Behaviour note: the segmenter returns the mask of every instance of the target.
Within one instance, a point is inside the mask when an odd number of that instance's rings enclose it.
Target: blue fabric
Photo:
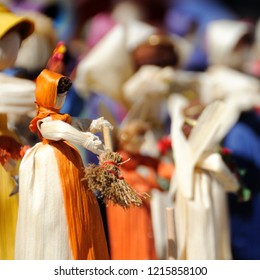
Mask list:
[[[226,18],[226,19],[231,18],[236,18],[235,14],[229,9],[219,1],[215,0],[195,0],[197,1],[191,0],[174,0],[168,9],[166,17],[166,25],[169,31],[178,34],[182,36],[186,35],[185,32],[187,32],[190,26],[188,25],[195,21],[199,28],[204,27],[209,23],[214,20]],[[179,21],[175,21],[175,17],[178,17]],[[184,29],[185,26],[188,29]]]
[[[227,135],[223,142],[224,146],[230,148],[233,156],[238,167],[241,168],[246,169],[246,174],[242,178],[244,185],[251,190],[252,194],[251,200],[247,202],[239,202],[236,195],[232,194],[229,195],[229,204],[231,228],[231,237],[233,257],[234,259],[251,260],[255,259],[260,260],[260,115],[253,111],[241,114],[240,119]]]
[[[185,70],[202,71],[206,69],[208,65],[207,56],[204,43],[205,30],[208,24],[214,20],[221,19],[234,19],[238,17],[221,2],[216,0],[174,0],[170,2],[165,18],[165,24],[166,30],[170,33],[176,34],[180,36],[185,36],[194,28],[196,29],[195,34],[195,38],[193,44],[193,50],[191,55],[188,59],[186,65],[184,66]]]
[[[82,111],[84,106],[84,99],[79,96],[76,91],[73,85],[72,85],[66,97],[65,103],[64,104],[61,110],[61,113],[66,113],[72,116],[73,117],[78,117]]]

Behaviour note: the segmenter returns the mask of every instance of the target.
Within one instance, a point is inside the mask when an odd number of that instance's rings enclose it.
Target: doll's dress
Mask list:
[[[140,207],[130,207],[130,209],[124,209],[120,206],[110,205],[107,208],[107,213],[108,229],[111,259],[118,260],[140,260],[157,259],[155,248],[152,224],[151,216],[150,201],[148,199],[143,201],[143,205]],[[119,152],[123,157],[123,161],[130,159],[130,160],[121,165],[121,174],[129,185],[130,184],[138,193],[150,193],[151,189],[161,189],[157,181],[157,171],[158,161],[150,157],[145,157],[139,154],[130,154],[125,151],[121,150]]]
[[[27,151],[21,163],[19,174],[19,194],[20,200],[16,238],[15,259],[109,259],[108,250],[101,217],[97,201],[92,191],[87,188],[86,181],[82,181],[84,165],[78,151],[71,144],[66,141],[50,141],[44,138],[43,141],[37,144]]]

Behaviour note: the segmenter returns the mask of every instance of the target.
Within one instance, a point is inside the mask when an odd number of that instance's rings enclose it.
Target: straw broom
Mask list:
[[[129,185],[124,179],[121,175],[120,170],[120,165],[124,163],[122,160],[122,156],[118,153],[113,151],[112,143],[111,139],[110,130],[108,127],[103,127],[103,136],[106,150],[98,156],[99,161],[99,165],[90,164],[85,168],[84,173],[85,173],[84,180],[87,180],[89,188],[93,191],[98,191],[98,197],[107,205],[110,203],[121,206],[121,207],[126,209],[133,205],[138,207],[142,206],[142,198],[146,198],[147,194],[140,194]]]

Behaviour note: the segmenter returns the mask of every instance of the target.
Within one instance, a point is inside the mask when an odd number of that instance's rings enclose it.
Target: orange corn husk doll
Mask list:
[[[137,260],[157,259],[157,258],[151,212],[151,199],[147,199],[143,201],[142,207],[130,207],[126,211],[117,205],[110,205],[106,209],[107,217],[111,259],[116,260]],[[118,134],[118,152],[126,162],[120,166],[121,175],[124,177],[125,181],[131,185],[137,193],[151,194],[153,190],[162,190],[158,181],[159,170],[162,165],[159,159],[149,156],[140,154],[140,148],[144,141],[144,137],[149,127],[148,124],[139,120],[133,120],[119,130],[121,131]],[[165,170],[167,168],[165,164],[163,168]],[[130,158],[132,160],[126,161]]]
[[[15,255],[16,259],[109,259],[102,220],[98,204],[94,194],[88,187],[86,181],[81,181],[84,174],[84,168],[82,160],[78,151],[73,145],[80,145],[98,154],[103,150],[102,142],[93,133],[80,131],[70,125],[71,117],[66,114],[60,114],[59,111],[62,106],[67,92],[71,85],[70,79],[60,74],[44,69],[36,79],[36,102],[38,109],[37,116],[31,121],[30,130],[38,133],[42,141],[27,151],[21,163],[19,177],[20,202],[18,216]]]

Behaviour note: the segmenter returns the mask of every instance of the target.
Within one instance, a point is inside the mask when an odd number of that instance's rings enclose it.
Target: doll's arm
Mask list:
[[[104,127],[108,127],[111,131],[113,128],[113,126],[108,121],[103,118],[105,117],[101,117],[92,121],[89,128],[90,132],[94,133],[102,131],[103,126]]]
[[[98,136],[97,136],[90,132],[82,132],[76,129],[69,124],[59,120],[51,120],[51,118],[44,118],[38,126],[43,137],[50,140],[57,141],[61,140],[65,140],[69,142],[74,145],[79,145],[87,149],[96,154],[99,154],[105,150],[104,146]]]
[[[201,160],[203,161],[198,162],[198,166],[212,173],[217,180],[222,184],[226,192],[236,192],[239,188],[239,184],[237,179],[224,162],[221,156],[217,153],[212,153]]]

